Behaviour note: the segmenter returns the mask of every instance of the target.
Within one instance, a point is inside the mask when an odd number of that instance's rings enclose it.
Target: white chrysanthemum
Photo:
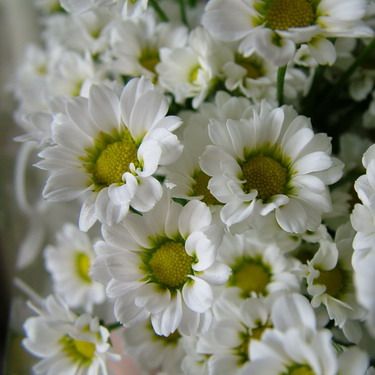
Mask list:
[[[147,371],[157,370],[167,374],[174,375],[181,374],[181,363],[185,353],[184,347],[182,343],[182,337],[178,331],[176,331],[168,336],[162,336],[155,333],[149,320],[139,323],[134,326],[130,327],[125,330],[124,335],[126,346],[126,352],[136,359],[141,368]]]
[[[356,327],[351,327],[351,320],[356,320],[363,319],[363,313],[356,300],[353,282],[353,268],[351,264],[352,259],[353,249],[351,245],[354,234],[349,223],[337,229],[336,238],[336,245],[334,242],[327,240],[320,242],[320,248],[311,260],[307,262],[305,273],[307,281],[307,291],[312,297],[311,303],[314,308],[318,307],[322,304],[326,307],[329,317],[334,320],[336,325],[343,329],[345,334],[351,340],[357,341],[360,337],[360,330]]]
[[[113,67],[115,71],[127,76],[144,76],[151,79],[156,78],[156,67],[160,60],[159,55],[161,48],[181,48],[185,46],[187,39],[187,29],[182,26],[176,26],[169,23],[156,23],[156,17],[153,12],[147,12],[140,18],[122,20],[114,24],[111,30],[111,38],[112,54],[114,58]]]
[[[234,0],[230,2],[223,0],[211,0],[207,5],[202,23],[218,40],[235,41],[241,41],[240,48],[245,55],[249,55],[255,51],[265,58],[280,66],[286,64],[293,59],[296,49],[296,45],[306,42],[313,57],[321,64],[333,64],[336,57],[335,48],[328,38],[341,37],[364,37],[372,35],[372,30],[361,21],[366,12],[366,0],[344,0],[340,1],[322,0],[313,1],[305,0]]]
[[[268,243],[261,241],[255,231],[248,231],[242,234],[235,235],[225,234],[219,249],[218,259],[227,265],[232,269],[232,274],[226,285],[226,294],[236,296],[237,300],[255,297],[264,297],[268,296],[273,299],[278,292],[299,291],[299,284],[296,276],[291,273],[291,264],[275,243]]]
[[[42,359],[33,368],[34,372],[39,375],[60,375],[73,374],[92,375],[107,374],[107,368],[106,361],[109,359],[116,359],[119,357],[109,352],[110,346],[109,341],[109,333],[107,329],[99,324],[98,318],[93,318],[87,314],[77,316],[72,312],[68,308],[62,301],[50,295],[45,301],[44,305],[41,309],[37,308],[33,308],[40,316],[28,318],[23,326],[27,337],[23,340],[23,345],[34,355]]]
[[[196,347],[196,353],[207,356],[208,375],[223,374],[238,374],[241,368],[253,359],[249,355],[249,347],[256,341],[260,340],[265,332],[273,326],[270,320],[270,309],[262,300],[251,300],[243,301],[239,304],[235,301],[226,300],[222,301],[219,299],[215,304],[224,304],[221,308],[224,312],[223,315],[216,316],[210,328],[209,332],[199,337]]]
[[[56,246],[47,246],[45,250],[46,268],[51,274],[54,284],[54,289],[56,294],[60,295],[69,306],[74,308],[83,307],[87,311],[91,311],[94,304],[102,303],[105,298],[104,286],[92,280],[90,273],[90,269],[94,259],[94,254],[91,242],[87,234],[81,231],[72,224],[65,224],[62,229],[56,236],[57,241]]]
[[[181,368],[185,375],[208,375],[208,362],[209,356],[203,354],[197,353],[196,346],[197,346],[198,336],[183,336],[182,341],[186,354],[182,361]],[[199,337],[202,346],[202,344],[207,336],[208,335],[203,335]],[[207,346],[205,347],[209,347],[209,340],[206,340]]]
[[[367,371],[369,363],[369,359],[367,354],[359,349],[360,348],[353,346],[355,347],[350,347],[344,350],[340,355],[338,359],[339,363],[339,375],[371,375]]]
[[[110,225],[119,221],[125,217],[131,207],[141,212],[149,211],[161,197],[162,189],[158,180],[152,176],[160,165],[165,165],[175,161],[183,149],[177,138],[172,132],[181,124],[180,118],[173,116],[165,116],[169,107],[165,97],[154,89],[153,85],[147,80],[142,78],[130,81],[123,90],[120,99],[115,92],[104,86],[91,86],[89,98],[76,98],[66,103],[66,113],[61,115],[60,122],[54,126],[54,140],[57,144],[45,149],[39,155],[45,159],[38,163],[38,167],[51,171],[43,192],[45,198],[52,201],[67,201],[80,197],[84,197],[80,217],[80,228],[87,231],[97,219]]]
[[[216,240],[210,234],[211,214],[209,208],[203,203],[195,200],[182,207],[171,200],[165,191],[163,198],[151,211],[143,215],[129,214],[120,224],[112,226],[103,226],[103,235],[105,242],[97,242],[96,249],[99,255],[94,266],[94,275],[107,281],[107,295],[115,299],[114,310],[116,318],[127,327],[151,316],[152,326],[157,334],[167,336],[178,329],[184,334],[191,334],[199,330],[209,322],[210,314],[206,314],[213,303],[213,295],[211,284],[221,284],[227,281],[230,271],[228,267],[216,261]]]
[[[13,92],[19,103],[19,108],[18,110],[21,114],[48,110],[48,100],[49,98],[46,79],[48,71],[48,67],[52,57],[51,53],[43,50],[35,45],[29,45],[24,52],[22,62],[17,70],[14,84],[12,86]]]
[[[297,293],[280,297],[272,306],[271,321],[274,329],[266,330],[259,341],[254,341],[249,348],[250,362],[242,368],[241,375],[257,375],[261,374],[274,375],[336,375],[338,367],[337,360],[331,341],[331,333],[327,330],[317,330],[315,315],[307,299]]]
[[[94,83],[99,83],[104,78],[103,73],[96,69],[93,61],[90,55],[81,56],[80,54],[64,49],[55,49],[53,60],[49,67],[46,79],[49,91],[54,96],[84,96],[85,87],[89,86]]]
[[[63,10],[61,7],[60,2],[59,0],[34,0],[35,5],[40,9],[46,13],[50,14],[52,13],[59,12]]]
[[[156,69],[159,76],[159,84],[166,90],[170,91],[175,97],[176,102],[182,104],[187,98],[192,98],[192,107],[197,109],[207,96],[213,89],[221,75],[221,69],[223,64],[230,59],[230,52],[224,44],[214,41],[205,29],[198,27],[190,33],[187,47],[170,49],[166,48],[160,51],[160,62]]]
[[[254,101],[258,101],[265,99],[272,101],[276,101],[276,93],[277,67],[269,61],[261,57],[257,54],[253,53],[248,56],[242,54],[236,49],[232,50],[233,54],[230,60],[224,64],[222,69],[224,73],[225,87],[231,91],[239,90],[244,95]],[[296,98],[298,93],[304,92],[308,81],[306,76],[302,71],[291,66],[286,72],[284,88],[284,93],[286,97],[292,99]]]
[[[59,0],[62,6],[66,11],[74,13],[82,13],[90,10],[94,8],[97,8],[103,6],[111,6],[119,1],[117,0]],[[119,0],[123,2],[125,0]]]
[[[357,232],[354,239],[353,246],[355,250],[371,248],[374,246],[375,236],[375,204],[374,200],[375,188],[375,145],[371,145],[364,154],[362,161],[363,165],[366,169],[366,173],[357,179],[354,186],[360,200],[363,204],[356,204],[351,216],[351,222],[354,228]]]
[[[180,158],[174,163],[162,169],[166,177],[166,184],[173,189],[172,192],[173,197],[188,199],[199,199],[209,205],[215,205],[220,204],[212,195],[208,189],[208,183],[209,177],[201,169],[199,163],[199,158],[202,154],[205,148],[210,142],[208,134],[208,124],[210,119],[217,119],[224,120],[228,117],[238,119],[245,115],[251,103],[246,98],[234,98],[221,91],[216,94],[214,103],[203,103],[200,107],[198,112],[182,112],[181,115],[184,119],[184,132],[182,142],[184,146],[184,150]]]
[[[107,66],[101,64],[104,55],[107,51],[109,47],[109,40],[110,35],[109,31],[111,23],[119,16],[115,9],[105,7],[103,8],[96,8],[82,14],[69,15],[50,17],[45,20],[45,29],[43,35],[47,45],[52,48],[55,46],[61,46],[66,49],[71,49],[84,55],[90,53],[92,57],[96,62],[96,68],[107,68]]]
[[[314,134],[309,119],[296,113],[291,107],[272,108],[265,100],[259,107],[254,107],[252,115],[249,119],[220,121],[211,120],[209,126],[209,135],[213,145],[209,145],[201,158],[200,165],[204,172],[212,177],[209,182],[209,189],[216,199],[225,204],[221,212],[221,219],[228,226],[245,221],[256,221],[258,216],[274,215],[281,228],[287,232],[300,233],[310,230],[314,231],[320,225],[322,213],[330,211],[331,203],[327,186],[337,181],[341,177],[342,163],[330,156],[331,150],[330,138],[323,134]]]
[[[354,281],[356,289],[358,302],[367,310],[366,318],[368,327],[371,333],[375,338],[375,304],[374,300],[375,290],[375,252],[374,248],[370,248],[366,249],[362,249],[354,251],[352,262],[354,271]]]

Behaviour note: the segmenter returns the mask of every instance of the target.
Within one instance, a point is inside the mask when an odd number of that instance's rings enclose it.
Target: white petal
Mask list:
[[[90,194],[85,200],[82,205],[81,208],[79,219],[79,229],[82,231],[86,232],[94,225],[97,220],[97,218],[95,214],[95,205],[96,195],[94,194]]]
[[[211,220],[212,218],[211,213],[207,205],[202,202],[194,200],[187,203],[183,208],[181,213],[179,217],[178,224],[180,234],[186,239],[191,233],[195,231],[199,231],[205,227],[211,224]]]
[[[182,293],[184,301],[188,307],[192,310],[196,312],[202,313],[206,311],[211,307],[213,300],[213,294],[211,288],[207,282],[199,278],[194,276],[190,276],[193,282],[186,282],[182,290]]]
[[[164,336],[168,336],[175,331],[178,327],[181,321],[182,317],[182,301],[180,291],[178,291],[175,295],[171,300],[167,308],[163,311],[156,315],[152,315],[151,320],[155,332],[159,334]]]
[[[295,199],[291,199],[287,205],[280,207],[276,209],[276,219],[281,228],[286,231],[292,233],[302,233],[306,230],[307,224],[307,214],[305,210],[302,205],[297,201]]]
[[[140,288],[135,299],[135,303],[138,307],[142,307],[149,311],[152,314],[156,313],[160,313],[161,311],[166,309],[171,299],[171,295],[169,289],[162,290],[157,286],[153,284],[146,284]]]
[[[200,276],[202,279],[210,283],[211,284],[217,285],[221,285],[225,283],[229,278],[232,272],[231,268],[226,265],[222,263],[215,262],[212,266],[205,270]]]
[[[135,209],[141,212],[146,212],[150,211],[161,198],[163,193],[162,188],[159,181],[151,176],[144,178],[139,178],[139,184],[136,191],[135,195],[131,201],[131,206]]]
[[[94,85],[90,87],[89,106],[89,110],[91,117],[92,121],[96,124],[98,128],[106,132],[110,132],[114,129],[118,129],[121,121],[119,100],[115,93],[111,90],[104,86],[100,86]]]

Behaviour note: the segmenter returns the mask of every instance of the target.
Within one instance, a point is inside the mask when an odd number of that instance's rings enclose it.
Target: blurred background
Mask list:
[[[33,7],[33,1],[27,0],[0,0],[0,123],[0,278],[1,292],[0,315],[0,344],[1,366],[0,373],[16,375],[22,373],[14,367],[5,372],[5,360],[9,355],[12,346],[20,347],[20,339],[15,345],[11,338],[7,336],[8,331],[11,301],[14,292],[12,281],[15,271],[15,265],[18,248],[27,228],[27,224],[16,203],[14,191],[14,168],[17,152],[20,145],[12,139],[22,133],[16,126],[13,120],[12,113],[16,104],[9,89],[16,66],[21,62],[25,46],[31,42],[38,42],[38,22],[36,13]],[[22,357],[18,359],[22,361]]]

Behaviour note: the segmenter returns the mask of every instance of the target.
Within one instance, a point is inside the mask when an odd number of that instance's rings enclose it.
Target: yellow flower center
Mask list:
[[[258,192],[258,197],[265,201],[277,194],[281,194],[285,193],[288,176],[287,169],[279,162],[268,156],[258,155],[245,162],[242,166],[243,178],[245,179],[244,186],[244,190],[248,192],[255,188]]]
[[[164,287],[174,289],[182,287],[188,279],[188,275],[193,273],[192,272],[191,266],[193,262],[193,258],[186,253],[183,243],[172,241],[168,241],[158,247],[151,257],[149,264],[153,278]]]
[[[203,172],[201,171],[200,171],[193,175],[195,182],[193,186],[193,191],[191,195],[196,196],[203,196],[203,197],[202,201],[206,203],[208,205],[216,205],[221,203],[211,194],[211,193],[208,188],[208,184],[210,177]]]
[[[315,16],[315,11],[311,0],[271,0],[267,5],[265,17],[266,25],[273,30],[286,30],[290,28],[297,28],[310,26],[314,22]]]
[[[255,56],[246,57],[240,54],[236,54],[235,58],[235,62],[246,70],[248,78],[255,79],[262,77],[265,73],[262,63],[261,59]]]
[[[315,374],[308,365],[296,365],[289,369],[289,371],[284,375],[315,375]]]
[[[124,173],[130,171],[130,164],[133,163],[136,168],[140,166],[137,156],[137,145],[133,139],[128,129],[123,127],[122,131],[114,130],[111,134],[100,132],[96,138],[92,147],[86,149],[86,155],[80,158],[89,176],[88,185],[94,185],[94,190],[98,191],[115,183],[120,184],[123,182],[122,177]]]
[[[232,275],[229,281],[229,285],[234,286],[240,288],[244,297],[250,296],[253,292],[260,295],[267,295],[267,287],[271,280],[271,274],[268,267],[260,261],[250,258],[246,259],[245,257],[237,266],[232,267],[233,271]]]
[[[156,334],[152,326],[151,321],[147,326],[148,329],[151,330],[152,334],[152,340],[160,342],[164,345],[167,346],[175,346],[178,342],[182,336],[181,335],[177,330],[172,333],[168,336],[164,336]]]
[[[139,63],[146,69],[154,73],[156,73],[156,68],[155,70],[156,65],[160,62],[159,54],[159,50],[157,49],[149,48],[145,48],[142,52],[140,57],[139,58]]]
[[[92,281],[91,276],[90,278],[89,274],[91,263],[89,256],[86,253],[82,252],[78,252],[76,255],[76,271],[80,278],[87,283],[91,283]]]
[[[345,286],[345,275],[343,270],[337,265],[334,269],[327,271],[321,269],[319,277],[314,280],[314,284],[318,284],[326,286],[326,293],[331,296],[338,297],[344,288]]]
[[[242,342],[238,346],[233,349],[233,353],[237,356],[237,362],[239,366],[242,366],[245,362],[249,361],[249,346],[252,340],[260,340],[265,330],[271,326],[267,325],[260,325],[250,330],[250,329],[246,328],[243,332],[239,332],[240,341]]]
[[[60,343],[62,347],[63,352],[74,362],[86,365],[89,365],[92,361],[95,355],[96,347],[94,343],[85,341],[77,340],[67,335],[60,339]]]
[[[137,161],[137,149],[134,142],[130,142],[127,140],[122,141],[116,142],[109,145],[103,150],[96,162],[96,166],[95,177],[99,183],[109,186],[114,183],[122,183],[122,175],[129,170],[129,164]]]
[[[193,84],[197,80],[199,71],[200,67],[201,69],[200,65],[196,65],[189,73],[188,78],[188,82]]]

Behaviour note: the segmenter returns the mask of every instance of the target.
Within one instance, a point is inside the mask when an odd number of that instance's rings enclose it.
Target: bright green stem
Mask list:
[[[277,77],[277,97],[279,105],[280,106],[282,106],[284,103],[284,86],[285,78],[287,67],[287,65],[283,66],[278,68]]]
[[[159,5],[157,1],[158,0],[149,0],[150,2],[150,4],[154,9],[158,15],[162,22],[168,22],[169,20],[168,16],[166,14],[163,10]]]
[[[185,0],[179,0],[180,13],[182,22],[188,27],[189,27],[186,11],[185,4]]]
[[[123,325],[119,322],[113,322],[115,323],[111,323],[107,325],[106,324],[106,328],[109,330],[107,331],[112,331],[119,328],[123,327]]]

